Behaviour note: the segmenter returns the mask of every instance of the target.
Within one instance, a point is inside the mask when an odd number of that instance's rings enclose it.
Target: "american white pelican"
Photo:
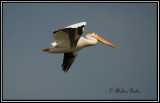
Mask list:
[[[83,48],[88,46],[92,46],[96,44],[98,41],[96,40],[98,40],[106,44],[115,48],[117,48],[116,46],[98,36],[96,33],[91,32],[87,32],[86,37],[87,38],[81,37],[81,36],[84,30],[84,28],[86,24],[86,22],[79,22],[81,23],[74,24],[70,26],[64,27],[66,28],[60,29],[58,30],[53,32],[53,38],[57,41],[51,44],[53,46],[43,49],[44,52],[53,53],[64,53],[64,57],[62,67],[64,72],[67,72],[72,64],[74,60],[77,55],[79,50]]]

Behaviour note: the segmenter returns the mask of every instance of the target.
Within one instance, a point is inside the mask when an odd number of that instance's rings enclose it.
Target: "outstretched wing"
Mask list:
[[[79,52],[72,52],[70,53],[64,53],[64,57],[62,67],[64,69],[61,69],[65,72],[67,72],[74,61],[74,60],[76,57],[78,53]]]
[[[56,41],[57,45],[60,46],[65,46],[63,45],[67,46],[66,45],[71,47],[72,48],[76,47],[77,43],[81,36],[84,30],[84,28],[86,24],[86,22],[82,22],[80,23],[74,24],[70,26],[66,27],[62,29],[60,29],[56,31],[53,32],[53,36]]]

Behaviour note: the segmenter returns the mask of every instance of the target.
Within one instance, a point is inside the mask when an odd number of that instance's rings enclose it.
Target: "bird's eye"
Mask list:
[[[97,34],[95,33],[93,33],[92,36],[97,37]]]
[[[92,33],[91,36],[94,36],[95,34],[96,33]]]

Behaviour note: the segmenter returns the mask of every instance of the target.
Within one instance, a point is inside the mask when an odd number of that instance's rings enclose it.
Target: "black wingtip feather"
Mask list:
[[[64,53],[64,57],[62,66],[62,70],[65,72],[67,72],[71,66],[74,61],[75,58],[78,52],[72,52],[70,53]]]

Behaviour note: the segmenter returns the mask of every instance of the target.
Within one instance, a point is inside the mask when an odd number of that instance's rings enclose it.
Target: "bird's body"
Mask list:
[[[53,32],[53,36],[56,41],[56,42],[51,43],[52,47],[48,47],[42,50],[49,53],[64,53],[64,57],[62,66],[64,71],[67,72],[72,64],[79,50],[83,48],[88,46],[92,46],[96,44],[98,41],[98,40],[115,48],[117,48],[117,47],[105,40],[101,38],[96,34],[92,32],[87,32],[86,37],[81,37],[82,34],[85,26],[86,24],[86,22],[80,22],[82,23],[73,24],[75,25],[68,26],[62,29],[56,30],[58,31]]]
[[[81,37],[77,43],[76,47],[72,48],[71,49],[69,43],[67,43],[64,45],[60,43],[61,44],[54,42],[50,45],[54,46],[52,47],[53,49],[47,52],[52,53],[66,53],[78,51],[83,48],[89,46],[95,45],[98,41],[95,39],[94,41],[86,39],[83,37]]]

